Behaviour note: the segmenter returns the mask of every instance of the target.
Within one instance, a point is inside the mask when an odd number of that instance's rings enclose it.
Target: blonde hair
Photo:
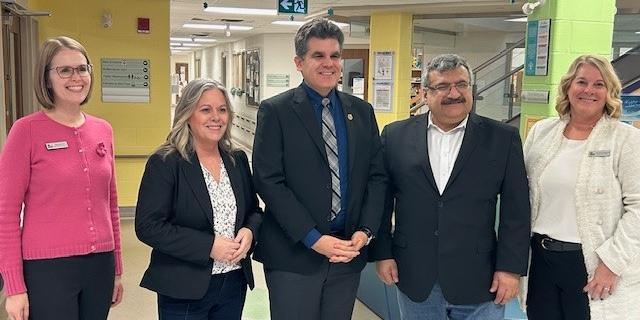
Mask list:
[[[48,74],[51,70],[50,64],[52,60],[61,49],[65,48],[77,51],[81,53],[85,57],[87,64],[92,65],[85,47],[77,41],[71,38],[63,36],[58,37],[52,38],[45,41],[42,46],[35,70],[35,79],[34,89],[37,100],[45,109],[53,109],[55,105],[53,90],[51,86]],[[93,86],[94,80],[93,72],[90,74],[91,82],[87,95],[80,105],[84,104],[89,100]]]
[[[598,69],[603,78],[607,90],[607,94],[605,104],[605,111],[611,118],[619,118],[621,115],[621,110],[622,102],[620,97],[622,88],[621,83],[612,65],[606,58],[596,55],[587,54],[580,56],[574,60],[566,74],[561,78],[557,96],[555,109],[561,117],[569,116],[570,108],[570,102],[568,96],[569,89],[573,81],[576,77],[577,71],[583,65],[588,64],[593,66]]]
[[[196,109],[198,102],[205,91],[210,90],[219,90],[223,95],[228,109],[229,117],[226,129],[218,145],[222,152],[230,153],[233,149],[230,132],[234,115],[226,88],[220,83],[214,80],[208,79],[195,79],[187,84],[182,91],[182,96],[175,108],[175,114],[172,128],[165,141],[158,149],[159,154],[165,158],[172,153],[177,152],[185,161],[190,161],[190,156],[194,151],[192,134],[189,125],[189,120]]]

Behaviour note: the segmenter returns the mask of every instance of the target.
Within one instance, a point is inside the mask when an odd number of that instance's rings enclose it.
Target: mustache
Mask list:
[[[442,100],[441,105],[449,105],[454,104],[465,103],[466,101],[466,100],[463,96],[454,99],[450,98],[446,98]]]

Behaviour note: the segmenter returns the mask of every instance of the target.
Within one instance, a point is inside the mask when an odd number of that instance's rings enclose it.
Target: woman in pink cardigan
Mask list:
[[[85,49],[80,43],[67,37],[58,37],[47,40],[42,47],[36,70],[35,94],[44,110],[21,118],[13,124],[0,158],[0,272],[5,282],[6,310],[12,320],[43,319],[106,319],[110,308],[120,302],[122,295],[120,280],[122,269],[119,218],[115,185],[112,129],[106,121],[83,113],[80,107],[89,100],[93,79],[92,66]]]

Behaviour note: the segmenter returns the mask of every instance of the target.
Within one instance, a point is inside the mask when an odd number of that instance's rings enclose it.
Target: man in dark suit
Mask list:
[[[386,180],[376,119],[371,105],[353,96],[337,91],[336,87],[341,74],[341,53],[344,35],[337,26],[325,19],[315,19],[301,27],[295,37],[296,56],[293,60],[305,79],[300,86],[262,102],[259,109],[253,153],[254,180],[257,191],[266,204],[266,211],[254,258],[264,264],[265,274],[269,294],[271,319],[350,319],[359,282],[359,274],[366,262],[366,246],[379,227],[383,206]]]
[[[375,260],[378,274],[382,281],[388,284],[396,283],[399,289],[398,298],[402,319],[504,319],[504,304],[517,294],[519,277],[526,274],[530,228],[530,213],[528,189],[520,138],[515,128],[470,112],[473,100],[470,84],[471,72],[465,60],[456,55],[448,54],[435,57],[428,65],[423,83],[430,112],[390,124],[383,129],[382,138],[385,164],[389,177],[384,218],[378,236],[371,248],[371,257]],[[500,199],[499,228],[495,231],[497,198]],[[392,214],[395,210],[395,227],[392,233]]]

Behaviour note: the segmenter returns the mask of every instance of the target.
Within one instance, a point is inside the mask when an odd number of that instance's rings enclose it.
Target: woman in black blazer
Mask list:
[[[196,79],[183,88],[183,95],[176,107],[174,123],[166,141],[148,160],[139,190],[135,225],[138,238],[153,248],[150,263],[140,285],[158,293],[158,317],[162,320],[185,319],[193,320],[216,319],[240,319],[248,285],[252,290],[254,283],[249,256],[263,216],[253,186],[247,157],[244,152],[232,149],[230,135],[233,114],[226,89],[218,82],[206,79]]]

